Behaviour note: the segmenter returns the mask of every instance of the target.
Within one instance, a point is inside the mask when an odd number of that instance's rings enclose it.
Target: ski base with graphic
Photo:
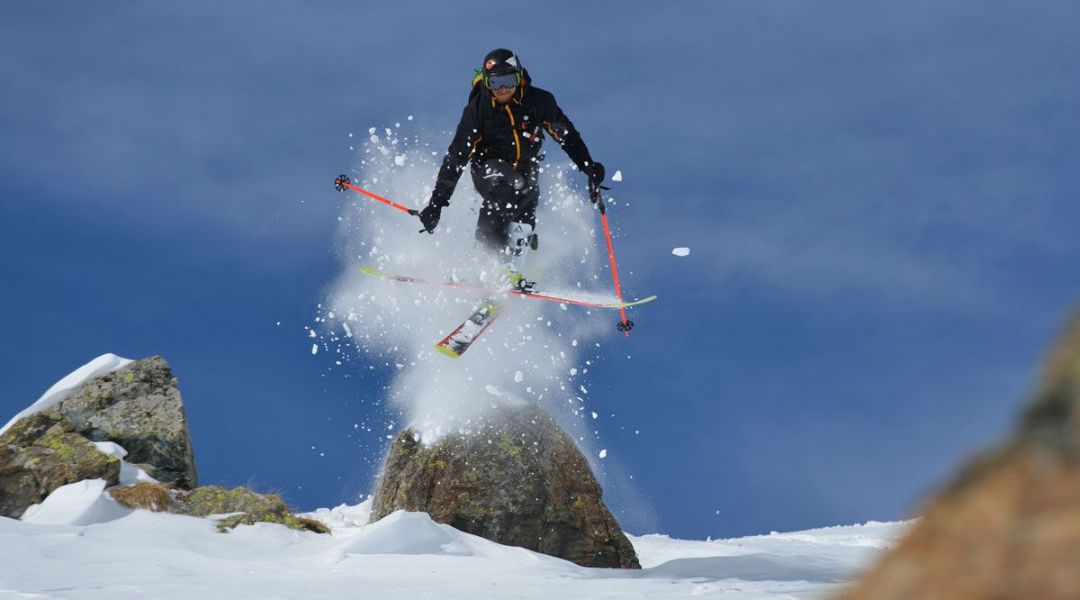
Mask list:
[[[435,345],[435,349],[444,354],[453,358],[459,358],[499,316],[501,308],[500,303],[492,297],[482,302],[476,310],[461,324],[442,340]]]

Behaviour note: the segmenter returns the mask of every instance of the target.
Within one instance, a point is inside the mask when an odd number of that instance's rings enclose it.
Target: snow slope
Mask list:
[[[832,591],[866,565],[901,534],[906,525],[879,523],[716,541],[684,541],[657,535],[631,537],[645,567],[642,571],[588,569],[519,548],[503,546],[432,521],[426,514],[398,512],[374,524],[366,524],[370,502],[308,513],[332,527],[332,536],[297,531],[271,524],[244,525],[227,534],[218,533],[212,520],[121,509],[105,496],[97,482],[82,482],[58,489],[25,522],[0,517],[0,598],[157,599],[215,598],[290,599],[339,598],[405,599],[430,598],[681,598],[689,595],[722,598],[812,598]]]

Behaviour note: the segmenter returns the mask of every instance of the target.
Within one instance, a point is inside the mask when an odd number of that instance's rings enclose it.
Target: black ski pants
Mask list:
[[[477,224],[476,239],[484,247],[496,253],[502,253],[507,246],[508,226],[513,222],[527,223],[535,227],[535,213],[539,199],[539,165],[534,162],[522,172],[514,170],[510,162],[495,158],[482,161],[474,161],[470,169],[474,185],[483,200]]]

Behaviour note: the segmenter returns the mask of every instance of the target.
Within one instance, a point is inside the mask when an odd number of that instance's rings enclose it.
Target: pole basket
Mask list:
[[[336,191],[344,191],[346,188],[346,184],[352,183],[350,179],[346,174],[341,174],[335,179],[334,184]]]
[[[633,329],[634,325],[633,321],[627,320],[625,321],[619,321],[617,324],[617,329],[622,332],[626,333]]]

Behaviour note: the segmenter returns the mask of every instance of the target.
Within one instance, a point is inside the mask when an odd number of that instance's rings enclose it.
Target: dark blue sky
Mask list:
[[[203,482],[275,489],[300,508],[333,505],[370,491],[393,415],[382,396],[391,373],[370,369],[361,354],[341,368],[323,354],[312,357],[305,333],[341,266],[333,238],[344,197],[330,189],[333,176],[356,165],[347,135],[405,120],[440,149],[461,112],[471,71],[490,48],[507,45],[518,51],[537,84],[554,92],[598,159],[625,174],[612,215],[628,294],[659,293],[662,299],[636,314],[637,330],[626,340],[612,332],[589,379],[592,401],[607,418],[597,420],[608,499],[627,530],[703,538],[902,517],[964,456],[1006,432],[1032,385],[1040,358],[1079,296],[1080,41],[1080,7],[1074,2],[781,2],[549,3],[516,16],[495,4],[237,2],[137,3],[25,3],[8,8],[0,25],[0,124],[4,149],[0,159],[0,275],[2,414],[13,415],[66,373],[105,351],[133,358],[162,353],[180,378]],[[670,255],[674,246],[690,246],[686,259]]]

